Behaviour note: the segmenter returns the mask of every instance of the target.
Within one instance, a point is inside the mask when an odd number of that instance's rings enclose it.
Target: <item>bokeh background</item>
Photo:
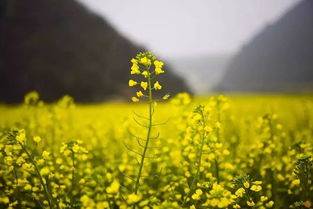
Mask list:
[[[184,91],[199,95],[218,93],[266,93],[305,94],[312,93],[313,87],[313,0],[238,0],[234,1],[222,0],[164,0],[154,1],[134,0],[130,1],[114,0],[1,0],[0,8],[0,102],[19,103],[27,92],[37,90],[45,101],[53,101],[65,94],[71,95],[79,102],[99,102],[111,100],[128,100],[133,93],[128,86],[130,61],[138,52],[148,50],[154,53],[166,63],[167,74],[160,78],[164,86],[164,92],[173,94]]]

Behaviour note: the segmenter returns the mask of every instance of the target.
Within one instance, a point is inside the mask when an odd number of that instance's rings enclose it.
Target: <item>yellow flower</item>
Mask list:
[[[155,68],[155,73],[156,75],[164,73],[166,71],[164,71],[160,68]]]
[[[45,160],[49,159],[50,155],[50,153],[46,151],[43,151],[42,156]]]
[[[22,129],[18,131],[18,135],[16,136],[16,140],[21,143],[24,143],[26,138],[25,130],[23,129]]]
[[[132,58],[131,61],[131,63],[136,64],[138,64],[138,61],[136,59]]]
[[[138,195],[133,193],[133,194],[128,195],[127,198],[127,203],[129,204],[133,204],[141,200],[141,195]]]
[[[253,200],[249,201],[246,202],[248,206],[252,207],[256,204],[252,201]]]
[[[140,74],[139,66],[137,64],[133,64],[131,68],[131,74]]]
[[[67,156],[71,154],[71,151],[67,149],[67,150],[64,151],[64,155]]]
[[[269,199],[267,198],[269,197],[264,196],[261,196],[260,200],[263,202]]]
[[[151,65],[151,63],[150,59],[146,58],[148,57],[144,57],[140,59],[140,63],[146,65],[147,66]]]
[[[75,144],[75,146],[74,144],[72,148],[73,152],[75,152],[75,153],[79,151],[80,149],[79,145]]]
[[[157,60],[153,62],[155,63],[154,64],[156,68],[163,68],[161,67],[165,64],[162,62]]]
[[[45,167],[41,169],[40,172],[41,175],[47,175],[51,172],[50,171],[48,167]]]
[[[24,187],[25,190],[31,190],[32,188],[32,186],[30,184],[26,184]]]
[[[148,83],[146,82],[141,82],[140,85],[144,90],[146,90],[148,85]]]
[[[114,180],[112,183],[106,190],[108,193],[117,193],[119,191],[120,185],[118,181]]]
[[[0,199],[0,203],[1,202],[5,204],[8,204],[10,201],[11,200],[7,197],[1,197]]]
[[[258,185],[262,184],[262,181],[255,181],[252,183]]]
[[[129,80],[129,86],[134,86],[138,83],[137,82],[133,80]]]
[[[270,207],[271,208],[274,204],[274,202],[272,201],[268,201],[270,202],[266,203],[266,207]]]
[[[258,192],[263,189],[262,188],[260,185],[252,185],[250,189],[253,191]]]
[[[19,157],[16,161],[16,162],[20,167],[25,161],[23,157]]]
[[[300,180],[298,179],[294,180],[290,183],[293,185],[299,185],[300,184]]]
[[[158,90],[162,89],[162,87],[157,80],[154,84],[154,89]]]
[[[238,189],[235,193],[235,195],[239,197],[243,197],[244,192],[245,194],[245,189],[241,187],[241,188]]]
[[[240,205],[236,204],[232,207],[235,209],[237,209],[241,208]]]
[[[149,73],[147,72],[149,71],[144,71],[143,70],[142,75],[147,78]]]
[[[249,188],[250,186],[249,182],[244,182],[243,184],[245,188]]]
[[[163,100],[167,100],[170,96],[171,95],[167,94],[162,97]]]
[[[31,169],[32,165],[33,164],[28,163],[24,163],[22,166],[22,167],[24,170],[28,170]]]
[[[192,199],[197,200],[199,200],[201,195],[203,194],[202,190],[201,189],[197,189],[195,193],[192,195]]]
[[[38,136],[36,136],[32,139],[37,143],[39,143],[41,140],[42,139]]]
[[[149,209],[149,207],[147,206],[146,205],[150,204],[149,203],[149,200],[144,200],[145,201],[141,201],[139,204],[140,208],[141,207],[143,207],[143,208],[144,209]],[[144,207],[142,206],[145,206],[147,207]]]
[[[139,99],[137,97],[133,97],[130,99],[134,102],[139,102]]]
[[[137,97],[141,97],[145,95],[141,92],[143,91],[139,91],[137,92],[136,93]]]
[[[208,132],[212,132],[213,128],[212,130],[212,127],[208,126],[205,126],[204,130]]]

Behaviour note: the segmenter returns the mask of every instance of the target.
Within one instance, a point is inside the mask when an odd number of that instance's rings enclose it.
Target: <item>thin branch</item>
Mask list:
[[[123,144],[127,150],[128,150],[142,157],[142,154],[134,150],[129,147],[128,146],[124,141]]]
[[[165,125],[170,119],[169,117],[165,122],[152,124],[152,126],[156,126]]]
[[[134,111],[133,112],[137,117],[147,120],[148,120],[150,119],[144,116],[139,115],[139,114]]]
[[[133,120],[140,126],[147,128],[150,128],[146,125],[142,124],[138,121],[137,121],[135,117],[133,117]]]
[[[142,138],[138,136],[137,136],[130,131],[130,129],[128,129],[128,132],[132,137],[143,140],[144,141],[145,141],[147,140]]]

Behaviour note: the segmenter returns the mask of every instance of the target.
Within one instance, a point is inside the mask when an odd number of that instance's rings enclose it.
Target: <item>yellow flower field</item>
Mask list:
[[[157,101],[153,97],[153,92],[167,86],[151,79],[154,72],[156,76],[164,72],[162,68],[163,63],[144,53],[132,61],[131,75],[140,74],[144,80],[133,79],[129,81],[130,88],[140,89],[131,100],[136,103],[75,104],[71,97],[65,96],[53,104],[45,104],[36,92],[32,92],[25,96],[25,102],[19,106],[0,105],[0,208],[51,208],[55,209],[76,208],[93,209],[112,208],[142,208],[146,209],[199,208],[312,208],[313,195],[313,96],[296,96],[264,95],[193,97],[184,92],[169,98],[169,94]],[[150,70],[154,60],[155,72]],[[142,65],[147,67],[142,72]]]

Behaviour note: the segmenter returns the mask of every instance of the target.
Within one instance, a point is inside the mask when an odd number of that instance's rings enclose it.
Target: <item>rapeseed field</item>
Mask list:
[[[175,95],[166,94],[155,99],[154,94],[167,85],[158,81],[158,76],[164,73],[163,63],[150,53],[140,53],[131,62],[131,66],[129,86],[138,90],[130,99],[133,103],[76,104],[71,96],[65,96],[58,101],[48,104],[41,100],[38,92],[31,92],[25,96],[24,103],[20,105],[0,105],[0,208],[46,208],[55,209],[78,208],[88,209],[117,208],[169,209],[182,208],[192,209],[213,208],[283,208],[312,208],[313,192],[313,97],[297,95],[244,95],[193,97],[185,92]]]

